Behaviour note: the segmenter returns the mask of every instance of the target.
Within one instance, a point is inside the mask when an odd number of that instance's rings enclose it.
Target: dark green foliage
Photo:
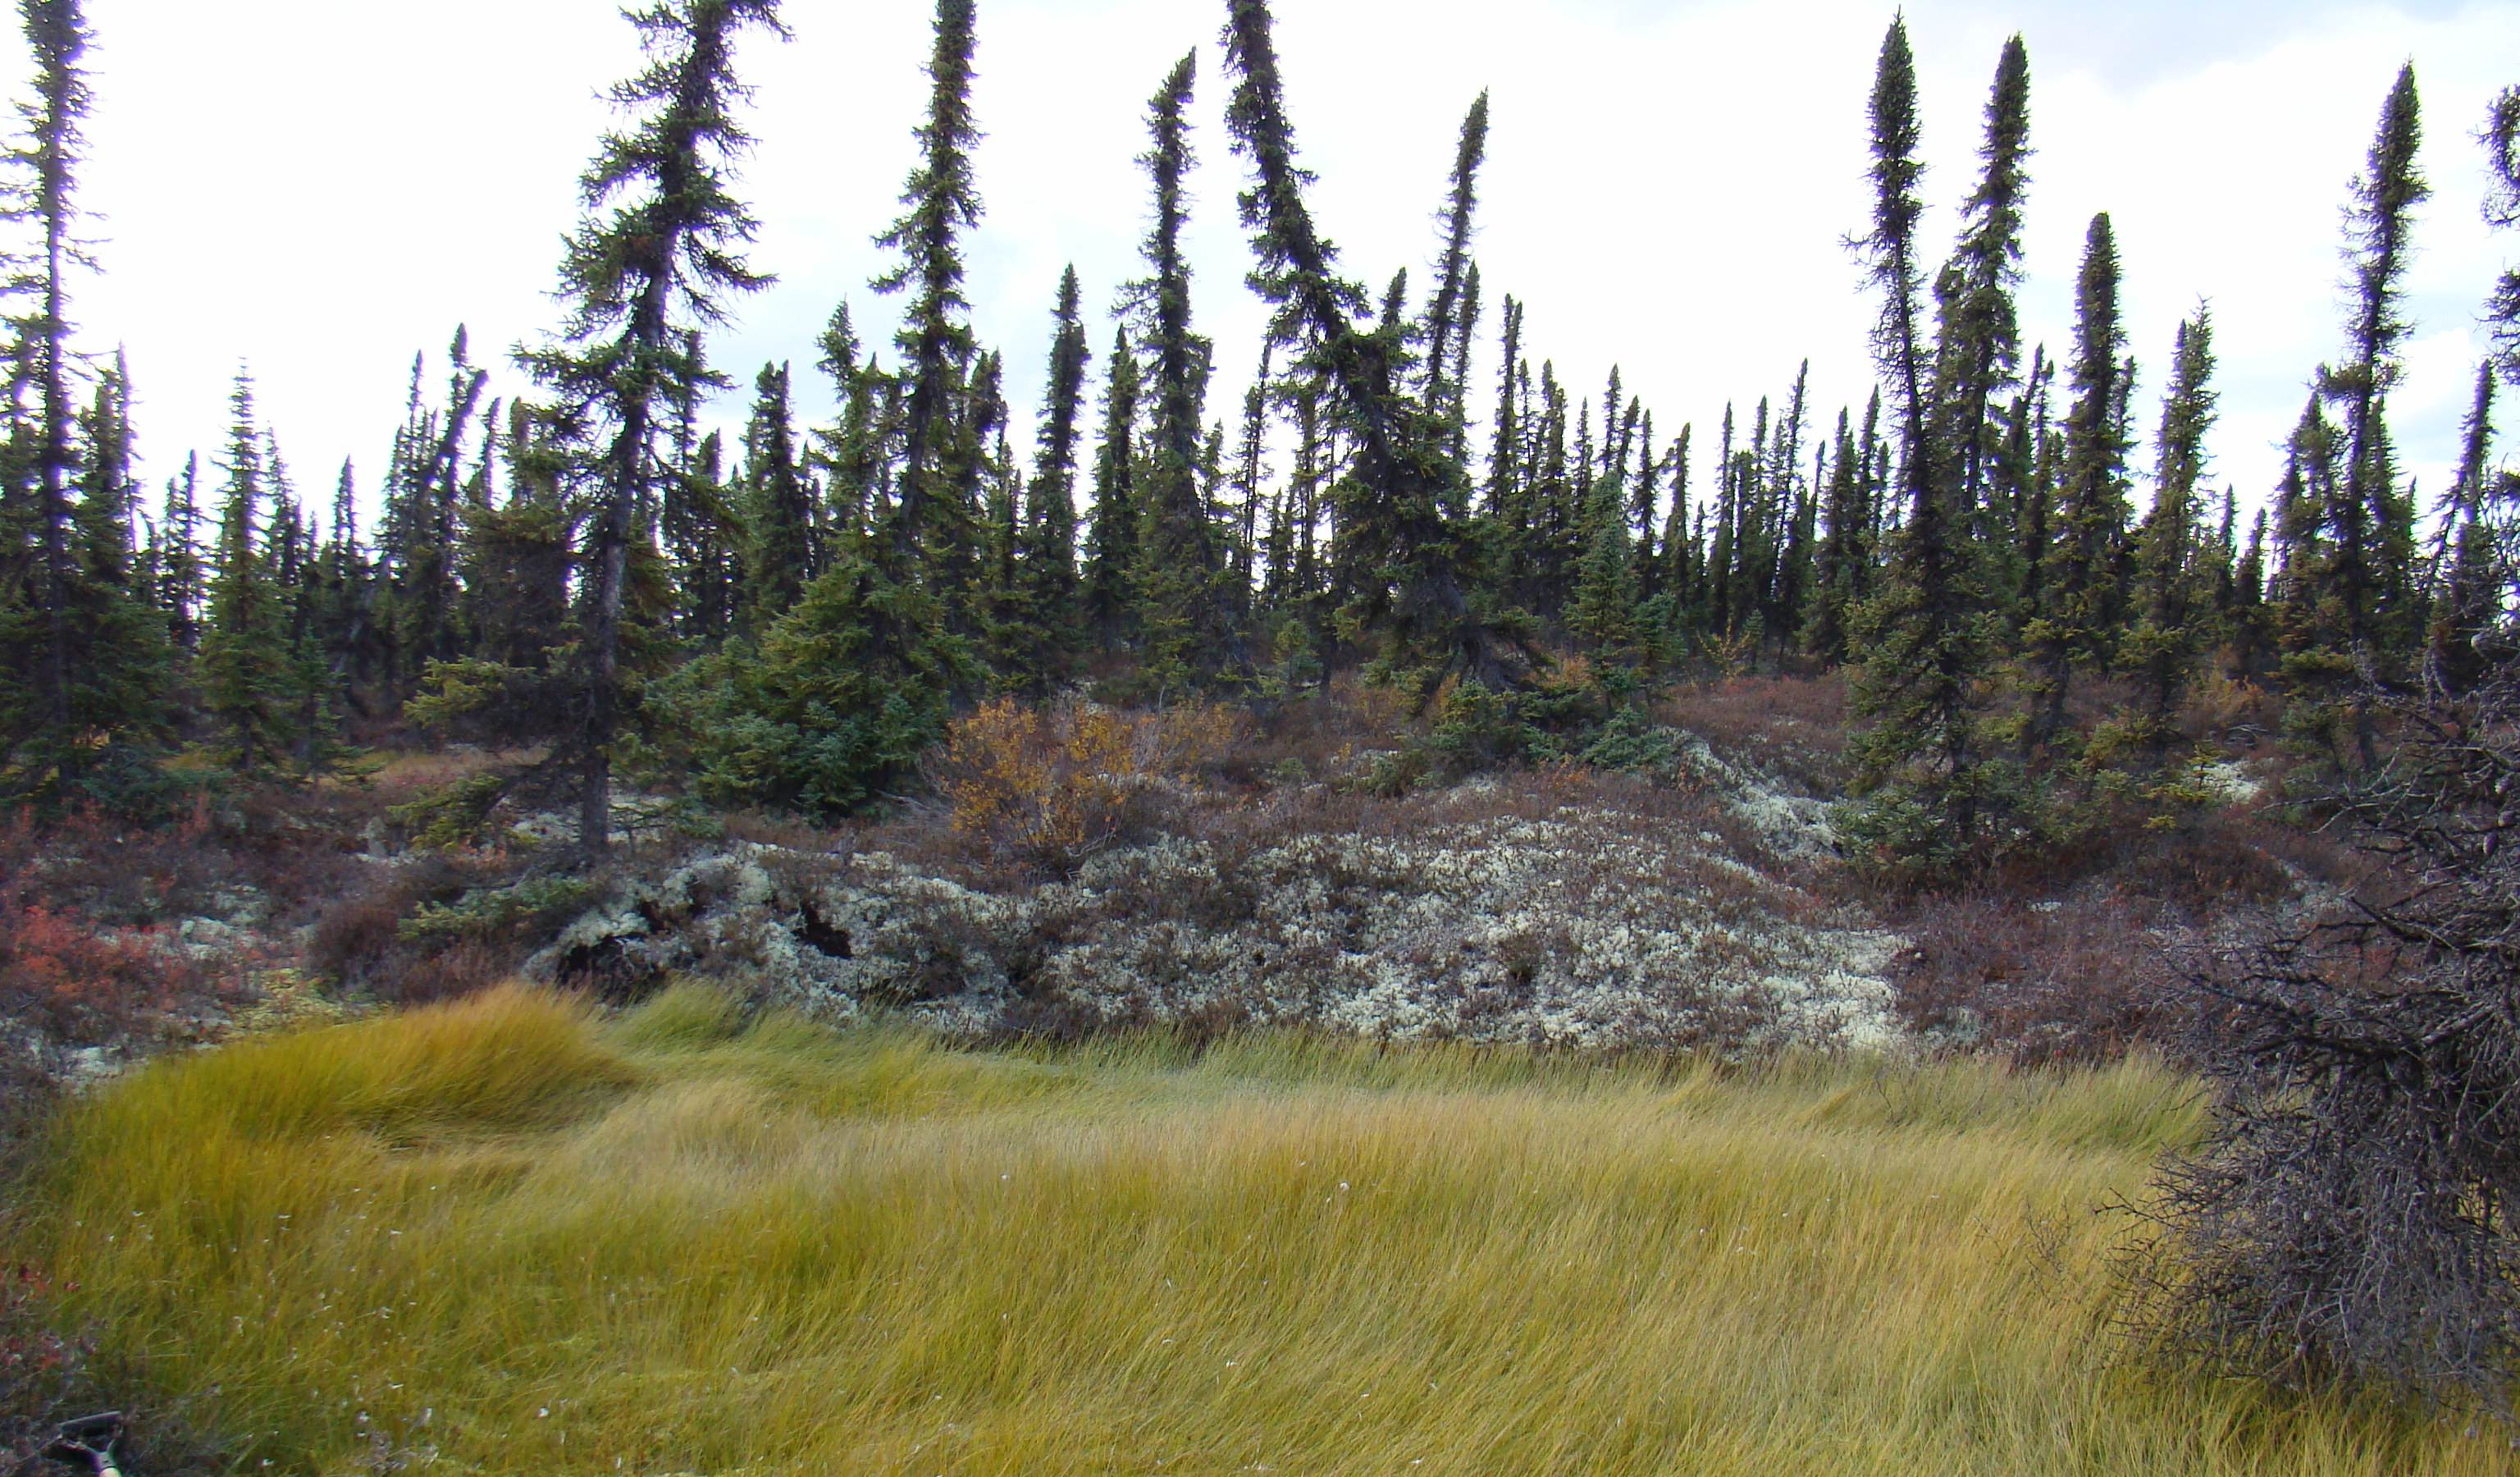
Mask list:
[[[2403,68],[2387,99],[2348,214],[2350,285],[2346,358],[2320,370],[2317,400],[2335,412],[2333,431],[2315,407],[2293,448],[2303,485],[2290,493],[2291,645],[2286,668],[2305,701],[2292,715],[2297,729],[2335,762],[2366,774],[2381,762],[2369,693],[2404,678],[2396,655],[2410,648],[2423,621],[2413,587],[2414,540],[2412,495],[2398,485],[2386,418],[2387,395],[2402,375],[2401,354],[2411,326],[2404,315],[2404,277],[2412,255],[2412,213],[2430,195],[2419,167],[2420,111],[2411,65]]]
[[[554,759],[577,765],[582,848],[593,854],[608,847],[612,752],[635,692],[623,658],[644,643],[627,625],[641,614],[633,592],[634,556],[655,563],[647,541],[664,480],[656,441],[670,428],[659,415],[672,388],[718,384],[686,327],[720,321],[726,295],[756,291],[771,279],[749,267],[740,253],[757,229],[745,208],[728,191],[733,162],[751,143],[732,112],[746,93],[734,72],[734,41],[752,25],[785,36],[777,0],[653,0],[625,14],[640,34],[649,65],[612,90],[611,101],[634,115],[627,129],[606,135],[580,183],[588,217],[568,240],[560,280],[569,313],[556,343],[518,354],[556,400],[555,438],[571,452],[571,474],[590,487],[580,571],[585,610],[576,652],[582,698],[560,713]]]
[[[85,142],[82,125],[92,101],[83,64],[90,37],[77,0],[20,0],[21,21],[35,61],[34,101],[22,107],[28,133],[9,155],[18,202],[9,213],[16,224],[32,228],[38,242],[17,258],[6,287],[25,304],[10,319],[18,373],[37,393],[34,421],[19,431],[30,442],[33,568],[29,621],[11,621],[10,626],[40,625],[33,642],[40,655],[22,666],[42,695],[34,711],[48,735],[44,781],[73,782],[83,744],[73,687],[80,644],[71,604],[80,582],[77,518],[71,495],[76,469],[67,292],[68,272],[84,260],[72,235],[78,216],[73,191]]]
[[[2436,552],[2437,589],[2428,645],[2429,682],[2452,694],[2468,692],[2486,672],[2488,652],[2504,622],[2510,493],[2498,494],[2497,484],[2508,479],[2489,461],[2494,435],[2495,367],[2490,360],[2479,367],[2474,396],[2463,428],[2462,453],[2442,529],[2442,547]]]
[[[740,602],[746,624],[757,629],[790,609],[824,564],[824,541],[816,525],[815,497],[798,459],[790,403],[789,372],[786,365],[765,365],[755,380],[756,397],[746,437],[746,546]]]
[[[2102,669],[2112,659],[2111,640],[2118,587],[2116,577],[2129,517],[2126,461],[2129,450],[2121,407],[2130,390],[2119,302],[2120,271],[2110,219],[2102,212],[2090,223],[2076,296],[2075,351],[2071,372],[2075,399],[2066,422],[2063,477],[2041,557],[2041,608],[2022,633],[2032,662],[2033,745],[2053,743],[2062,726],[2067,693],[2074,671]]]
[[[21,24],[35,64],[31,99],[19,105],[25,131],[10,152],[10,221],[28,237],[13,247],[4,291],[18,302],[8,320],[15,376],[5,455],[0,453],[0,798],[26,795],[56,806],[96,797],[88,770],[101,767],[98,784],[117,796],[130,788],[115,776],[142,765],[171,728],[163,705],[169,654],[149,573],[137,561],[128,371],[117,353],[84,414],[75,400],[77,366],[68,312],[71,274],[94,266],[77,234],[83,216],[75,201],[91,97],[84,62],[91,37],[78,0],[20,0]]]
[[[1585,510],[1585,554],[1580,566],[1575,597],[1566,619],[1570,629],[1596,654],[1633,661],[1641,634],[1637,621],[1639,599],[1627,527],[1627,510],[1619,482],[1609,475],[1598,479]]]
[[[887,484],[885,406],[898,387],[872,359],[861,361],[861,349],[845,303],[837,308],[819,343],[818,366],[830,380],[842,411],[838,427],[816,433],[813,462],[827,478],[825,519],[833,547],[868,532]]]
[[[2141,705],[2134,716],[2135,738],[2158,762],[2175,740],[2179,701],[2207,644],[2210,598],[2198,545],[2199,489],[2207,462],[2205,439],[2215,422],[2218,399],[2210,384],[2216,366],[2210,312],[2201,308],[2179,328],[2173,356],[2172,383],[2164,402],[2158,435],[2154,504],[2141,529],[2136,548],[2133,622],[2120,641],[2119,662],[2138,681]],[[2224,572],[2229,569],[2227,553],[2218,562]]]
[[[1873,344],[1897,422],[1898,484],[1909,511],[1878,591],[1864,609],[1861,637],[1868,648],[1854,695],[1856,711],[1870,724],[1851,745],[1867,799],[1855,829],[1889,856],[1926,872],[1947,872],[1977,859],[1982,817],[1992,799],[1983,762],[1979,684],[1985,678],[1989,632],[1976,548],[1927,433],[1927,355],[1919,333],[1921,278],[1915,259],[1915,230],[1922,211],[1914,70],[1903,22],[1894,22],[1883,43],[1871,104],[1874,206],[1872,230],[1863,244],[1871,281],[1885,298]]]
[[[1072,264],[1062,276],[1054,320],[1055,330],[1036,443],[1036,459],[1024,501],[1019,559],[1026,644],[1013,676],[1038,688],[1053,687],[1071,674],[1086,646],[1084,594],[1077,558],[1078,517],[1076,496],[1086,375],[1092,358],[1081,314],[1081,290]]]
[[[1486,607],[1472,570],[1474,544],[1443,509],[1460,501],[1464,471],[1451,459],[1449,427],[1402,389],[1404,336],[1392,327],[1361,328],[1362,291],[1338,275],[1335,250],[1318,233],[1303,196],[1310,176],[1299,166],[1266,0],[1231,0],[1226,37],[1227,64],[1238,79],[1227,121],[1250,176],[1239,205],[1256,253],[1251,284],[1304,347],[1303,365],[1332,391],[1335,422],[1352,443],[1353,466],[1341,499],[1343,567],[1365,574],[1341,614],[1348,630],[1379,637],[1378,674],[1427,693],[1448,673],[1503,689],[1520,684],[1527,666],[1511,614]]]
[[[907,779],[920,754],[943,733],[950,692],[970,686],[979,674],[968,645],[942,630],[942,612],[931,595],[890,580],[875,557],[853,552],[809,585],[797,605],[764,632],[757,647],[741,641],[674,675],[660,706],[671,715],[676,752],[687,757],[702,793],[724,803],[787,807],[826,815],[853,812]]]
[[[1116,332],[1103,399],[1103,424],[1094,463],[1093,503],[1083,580],[1083,598],[1087,620],[1104,646],[1116,646],[1134,639],[1140,606],[1137,596],[1141,519],[1138,485],[1139,457],[1135,431],[1142,386],[1138,363],[1125,328]]]
[[[1424,327],[1423,395],[1428,410],[1452,428],[1455,461],[1466,463],[1462,447],[1467,432],[1466,355],[1477,318],[1477,266],[1470,254],[1477,202],[1477,176],[1485,161],[1490,113],[1489,95],[1482,91],[1463,120],[1447,202],[1441,218],[1443,243],[1435,292],[1426,311]],[[1460,499],[1445,511],[1456,520],[1466,515],[1467,479],[1464,475],[1456,490]]]
[[[2498,92],[2490,107],[2483,139],[2488,158],[2490,183],[2484,211],[2490,224],[2505,230],[2520,225],[2520,83]],[[2520,264],[2502,270],[2489,295],[2486,318],[2497,351],[2496,365],[2507,384],[2520,388]]]
[[[899,467],[895,502],[873,541],[883,578],[896,584],[934,579],[954,594],[968,581],[968,561],[976,545],[974,492],[966,449],[965,386],[976,349],[968,319],[962,238],[983,215],[970,157],[981,136],[970,104],[976,42],[974,0],[937,0],[928,114],[914,133],[921,154],[900,200],[906,211],[876,244],[900,254],[899,265],[874,283],[878,291],[910,295],[896,343],[904,357]]]
[[[0,791],[69,797],[155,771],[177,735],[206,735],[243,769],[321,768],[349,725],[392,707],[439,735],[548,753],[538,773],[495,775],[454,808],[478,819],[518,782],[577,804],[587,852],[606,847],[614,768],[730,802],[840,815],[903,792],[957,711],[989,693],[1093,688],[1109,701],[1227,694],[1278,705],[1352,672],[1410,693],[1434,724],[1375,784],[1577,753],[1603,766],[1668,771],[1673,742],[1629,705],[1664,677],[1855,667],[1853,850],[1906,879],[1949,882],[2128,806],[2195,789],[2173,752],[2194,678],[2218,655],[2231,677],[2279,680],[2293,731],[2347,771],[2386,764],[2378,693],[2421,680],[2462,691],[2508,629],[2516,482],[2494,462],[2488,373],[2437,542],[2423,550],[2386,415],[2406,346],[2409,218],[2425,196],[2412,73],[2392,90],[2351,214],[2348,349],[2319,373],[2272,506],[2242,546],[2239,495],[2205,486],[2215,346],[2203,312],[2182,327],[2156,439],[2151,512],[2133,528],[2135,404],[2109,217],[2088,233],[2070,351],[2025,350],[2018,304],[2030,165],[2030,66],[2020,37],[2002,47],[1950,258],[1927,260],[1918,77],[1904,22],[1889,26],[1869,99],[1871,210],[1855,247],[1878,298],[1871,404],[1827,426],[1809,374],[1730,406],[1702,478],[1620,368],[1595,394],[1533,349],[1523,301],[1505,295],[1493,412],[1469,413],[1483,286],[1474,245],[1492,117],[1482,93],[1462,121],[1426,278],[1351,276],[1313,215],[1266,0],[1228,0],[1224,54],[1253,289],[1269,309],[1252,385],[1227,417],[1209,418],[1216,353],[1192,307],[1194,52],[1172,69],[1149,105],[1143,277],[1121,289],[1097,428],[1084,424],[1092,353],[1077,272],[1060,278],[1037,423],[1011,425],[1007,356],[974,336],[967,276],[978,224],[975,0],[936,0],[924,109],[878,291],[900,296],[893,350],[879,363],[840,304],[814,342],[835,411],[803,415],[787,363],[762,367],[739,444],[705,337],[764,276],[744,259],[754,222],[730,191],[745,138],[734,47],[755,28],[783,34],[777,0],[641,0],[629,14],[647,55],[582,181],[583,221],[565,247],[560,332],[518,357],[542,385],[532,404],[499,405],[459,329],[443,375],[417,361],[368,542],[346,466],[322,531],[241,389],[214,539],[190,469],[142,539],[128,372],[72,375],[65,297],[85,40],[74,0],[20,0],[38,63],[13,219],[43,241],[13,257],[15,392],[0,401]],[[2520,88],[2489,118],[2490,218],[2520,223]],[[2520,287],[2507,275],[2487,306],[2498,369],[2520,381]],[[2112,718],[2079,719],[2102,677],[2127,683]],[[1554,681],[1550,647],[1585,656]]]
[[[1148,360],[1147,382],[1153,402],[1148,449],[1135,491],[1141,524],[1135,579],[1146,683],[1158,693],[1209,687],[1237,673],[1239,641],[1228,580],[1232,571],[1200,482],[1203,400],[1212,346],[1192,330],[1190,270],[1182,238],[1188,222],[1186,182],[1196,161],[1190,141],[1188,112],[1194,98],[1194,52],[1177,63],[1148,107],[1149,149],[1140,159],[1153,189],[1151,224],[1141,250],[1149,275],[1126,287],[1121,304],[1132,314]]]
[[[219,725],[223,751],[232,766],[248,773],[274,768],[289,749],[291,667],[283,592],[270,559],[264,509],[271,490],[249,377],[240,372],[231,399],[232,422],[225,465],[226,483],[209,595],[209,629],[202,641],[201,663],[205,709]]]
[[[2030,82],[2026,46],[2017,34],[2005,43],[1986,110],[1982,179],[1963,207],[1963,231],[1953,259],[1936,284],[1940,327],[1935,385],[1940,454],[1958,484],[1956,506],[1976,518],[1988,492],[2000,429],[1994,419],[1999,395],[2013,383],[2022,346],[2013,295],[2021,276],[2023,210],[2027,185]]]
[[[1826,483],[1822,538],[1817,553],[1809,644],[1816,654],[1832,663],[1846,660],[1853,618],[1860,612],[1870,587],[1872,520],[1866,478],[1847,411],[1841,410],[1836,431],[1832,468]]]
[[[416,676],[431,662],[450,659],[460,653],[464,639],[458,621],[458,537],[464,492],[463,453],[489,376],[470,361],[468,333],[460,326],[450,346],[444,407],[424,412],[420,403],[425,357],[415,357],[406,424],[396,440],[387,476],[383,543],[390,586],[385,613],[397,671]]]

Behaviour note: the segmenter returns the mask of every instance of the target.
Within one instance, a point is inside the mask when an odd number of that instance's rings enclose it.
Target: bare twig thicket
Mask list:
[[[2475,692],[2396,704],[2404,739],[2394,759],[2353,792],[2341,819],[2358,827],[2362,844],[2394,859],[2391,889],[2300,931],[2236,952],[2197,979],[2196,1050],[2222,1096],[2203,1146],[2168,1161],[2139,1216],[2152,1232],[2132,1253],[2135,1330],[2161,1350],[2271,1376],[2285,1384],[2370,1383],[2511,1415],[2513,1371],[2520,1370],[2520,665],[2506,660]]]

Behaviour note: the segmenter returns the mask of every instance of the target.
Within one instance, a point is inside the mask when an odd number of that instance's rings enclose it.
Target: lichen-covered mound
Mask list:
[[[1692,806],[1605,804],[1597,788],[1553,800],[1476,782],[1380,809],[1363,829],[1354,814],[1287,801],[1223,816],[1196,835],[1174,835],[1094,855],[1064,879],[979,887],[882,851],[819,856],[769,845],[733,845],[652,881],[625,883],[535,960],[536,973],[639,982],[681,971],[749,979],[772,994],[840,1017],[875,1007],[902,1011],[958,1032],[1062,1031],[1165,1021],[1317,1026],[1366,1035],[1611,1046],[1743,1045],[1782,1040],[1880,1043],[1893,1034],[1886,971],[1899,944],[1861,916],[1827,907],[1786,881],[1778,856],[1798,849],[1737,801]]]

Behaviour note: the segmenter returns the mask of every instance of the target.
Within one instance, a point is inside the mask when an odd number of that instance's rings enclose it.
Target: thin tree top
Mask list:
[[[656,0],[623,14],[639,31],[647,66],[608,93],[615,107],[638,115],[632,126],[606,134],[581,180],[581,203],[591,213],[612,208],[607,220],[590,220],[571,238],[562,270],[564,295],[576,300],[564,336],[577,343],[602,336],[623,323],[643,290],[656,280],[669,280],[682,308],[704,323],[724,321],[720,293],[754,291],[774,279],[749,267],[740,251],[757,235],[757,221],[728,190],[733,165],[754,142],[734,116],[734,108],[751,97],[733,69],[733,44],[740,29],[755,24],[786,40],[778,0]]]
[[[974,0],[939,0],[933,26],[935,40],[929,67],[931,92],[928,115],[913,130],[921,155],[899,200],[907,209],[875,244],[902,253],[903,261],[874,284],[887,294],[916,285],[920,301],[919,317],[943,318],[947,310],[968,307],[962,292],[965,268],[955,245],[961,233],[977,225],[984,213],[970,156],[983,138],[969,99],[975,77],[976,13]]]

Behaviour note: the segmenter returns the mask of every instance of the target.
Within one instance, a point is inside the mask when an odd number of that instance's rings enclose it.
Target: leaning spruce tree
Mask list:
[[[1449,454],[1453,439],[1444,420],[1402,387],[1405,323],[1368,329],[1358,321],[1367,304],[1362,289],[1338,275],[1336,253],[1317,230],[1304,195],[1311,176],[1300,166],[1266,0],[1229,0],[1225,43],[1227,66],[1237,78],[1227,124],[1250,176],[1238,202],[1257,260],[1248,280],[1305,350],[1300,371],[1324,380],[1353,457],[1342,520],[1343,566],[1358,580],[1341,615],[1348,629],[1381,640],[1376,675],[1429,695],[1449,675],[1498,689],[1522,686],[1530,665],[1512,618],[1483,599],[1467,530],[1443,515],[1466,473]]]
[[[2412,329],[2404,312],[2405,275],[2412,260],[2411,216],[2431,193],[2420,168],[2420,108],[2412,66],[2403,67],[2388,96],[2348,215],[2351,297],[2346,358],[2322,373],[2319,392],[2337,411],[2342,438],[2340,483],[2328,506],[2334,551],[2328,577],[2340,611],[2344,656],[2358,669],[2346,715],[2359,769],[2367,773],[2379,765],[2377,735],[2362,674],[2388,684],[2398,676],[2390,660],[2413,619],[2411,580],[2412,504],[2397,486],[2386,421],[2387,396],[2402,375],[2403,348]]]
[[[786,37],[777,0],[656,0],[624,14],[639,32],[649,65],[609,95],[635,121],[604,138],[580,184],[588,217],[570,237],[561,270],[561,296],[571,308],[556,343],[518,351],[519,360],[556,400],[589,499],[580,566],[582,614],[576,712],[555,750],[579,767],[580,846],[593,856],[609,846],[611,768],[618,731],[633,699],[622,663],[635,544],[644,543],[663,487],[658,439],[670,430],[659,413],[673,387],[719,383],[685,328],[720,322],[727,295],[756,291],[770,282],[741,255],[757,229],[747,209],[729,191],[734,162],[751,143],[733,111],[749,94],[735,72],[735,40],[748,26]]]
[[[977,42],[974,0],[937,0],[928,113],[914,134],[921,154],[901,196],[904,213],[876,244],[899,254],[895,267],[873,284],[882,294],[908,294],[896,344],[902,355],[901,464],[887,525],[876,531],[873,553],[879,576],[890,583],[924,586],[955,614],[964,610],[978,541],[975,490],[968,458],[968,379],[977,347],[968,319],[963,238],[983,216],[970,155],[981,138],[970,98]]]
[[[1178,61],[1148,105],[1148,150],[1139,159],[1152,186],[1151,223],[1141,249],[1148,275],[1128,285],[1122,297],[1148,358],[1148,388],[1152,400],[1151,435],[1137,490],[1142,529],[1137,578],[1147,678],[1158,692],[1212,686],[1227,672],[1236,639],[1223,543],[1210,512],[1199,475],[1205,380],[1212,347],[1192,330],[1190,266],[1182,238],[1188,223],[1187,180],[1194,162],[1188,111],[1194,99],[1195,52]]]

